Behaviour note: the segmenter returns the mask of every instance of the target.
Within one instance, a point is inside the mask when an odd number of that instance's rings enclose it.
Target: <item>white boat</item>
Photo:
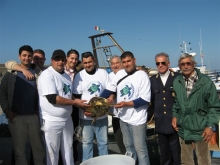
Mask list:
[[[192,55],[194,58],[196,55],[196,53],[194,52],[189,52],[193,49],[190,48],[190,51],[186,50],[188,49],[186,48],[191,46],[190,42],[187,44],[184,40],[182,45],[180,45],[181,53],[186,53]],[[203,64],[203,55],[201,53],[201,62],[202,64],[200,65],[197,64],[196,68],[200,70],[202,74],[203,73],[206,74],[207,72],[206,67],[207,66]],[[176,72],[180,72],[180,71],[179,67],[172,67],[171,69]],[[202,52],[202,51],[200,47],[200,52]],[[201,43],[200,46],[201,47]]]
[[[201,61],[201,65],[199,65],[197,64],[196,68],[200,70],[201,73],[208,75],[215,85],[218,92],[220,93],[220,72],[214,71],[212,71],[206,70],[206,65],[203,64],[203,57],[204,57],[202,49],[202,44],[200,40],[200,53]],[[185,41],[183,41],[183,45],[180,46],[181,49],[183,49],[182,53],[187,53],[193,56],[196,56],[196,53],[189,52],[187,51],[187,47],[190,47],[190,43],[187,45]],[[179,67],[175,67],[171,68],[171,69],[176,72],[180,72],[180,71]]]
[[[122,48],[116,41],[112,36],[113,33],[109,32],[105,32],[104,30],[100,30],[101,33],[89,37],[91,40],[93,51],[94,57],[95,55],[96,63],[97,67],[105,68],[109,73],[111,70],[109,64],[110,59],[112,56],[111,48],[113,47],[117,47],[120,52],[124,52],[124,50]],[[200,40],[199,44],[200,48],[201,64],[196,66],[201,72],[202,73],[206,74],[211,73],[207,70],[206,69],[206,65],[203,64],[203,57],[201,36],[200,34]],[[187,44],[184,40],[182,45],[180,45],[181,51],[183,53],[187,53],[193,56],[197,56],[195,52],[191,52],[192,49],[190,47],[189,51],[186,49],[192,45],[189,43]],[[101,44],[102,42],[102,38],[104,37],[106,36],[112,41],[113,45],[102,46]],[[158,73],[157,69],[149,68],[144,68],[146,69],[149,76],[151,76]],[[173,67],[172,70],[176,72],[180,72],[180,71],[179,67]],[[216,84],[217,90],[219,90],[219,81],[212,81]],[[101,67],[100,65],[101,63]]]

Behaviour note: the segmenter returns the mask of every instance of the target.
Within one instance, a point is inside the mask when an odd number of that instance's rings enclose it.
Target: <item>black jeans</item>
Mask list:
[[[180,149],[181,151],[180,147],[179,138],[177,133],[169,134],[164,134],[158,133],[158,141],[160,149],[161,155],[160,159],[160,163],[164,165],[171,165],[169,164],[177,165],[181,165],[181,160],[180,155],[181,157]]]

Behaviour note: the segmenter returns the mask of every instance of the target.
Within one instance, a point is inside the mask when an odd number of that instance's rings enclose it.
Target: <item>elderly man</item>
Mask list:
[[[145,72],[141,70],[137,71],[136,68],[136,60],[132,52],[128,51],[121,54],[121,59],[124,69],[118,71],[115,77],[108,85],[105,91],[100,95],[107,98],[111,94],[117,91],[117,105],[114,106],[119,111],[118,116],[120,119],[120,124],[123,136],[123,141],[126,148],[127,154],[131,155],[136,160],[138,156],[139,165],[150,165],[146,141],[146,128],[147,114],[148,104],[150,101],[151,96],[150,83],[148,76]]]
[[[160,160],[161,165],[169,165],[171,164],[176,165],[180,165],[181,164],[180,155],[180,149],[179,138],[177,133],[172,126],[172,107],[174,102],[173,89],[173,81],[179,74],[180,73],[176,73],[169,70],[170,63],[169,59],[169,55],[167,53],[161,52],[162,53],[158,53],[155,57],[155,62],[159,73],[150,77],[151,85],[151,102],[154,109],[155,123],[155,127],[158,134],[158,141],[161,155]]]
[[[115,116],[112,117],[112,123],[114,135],[115,139],[120,150],[121,154],[125,154],[126,152],[125,145],[124,147],[123,141],[123,137],[120,126],[120,120],[118,116],[118,112],[116,108],[113,108],[113,112]],[[114,78],[117,72],[122,69],[122,65],[120,57],[116,55],[114,55],[110,60],[110,66],[112,71],[109,75],[110,82],[113,78]]]
[[[38,83],[38,89],[40,105],[40,115],[43,121],[42,131],[44,131],[46,147],[47,165],[57,165],[58,163],[59,150],[61,150],[63,161],[65,165],[74,165],[72,148],[73,140],[73,124],[71,116],[72,110],[72,105],[83,107],[87,107],[89,105],[84,104],[85,100],[76,99],[72,98],[72,83],[69,75],[64,72],[64,67],[66,59],[65,51],[58,49],[53,52],[51,59],[51,66],[44,70],[39,78]]]
[[[207,75],[202,74],[199,70],[195,68],[196,64],[194,57],[186,53],[185,53],[180,56],[178,63],[180,69],[182,74],[175,79],[173,83],[173,88],[175,92],[175,102],[172,111],[173,111],[172,115],[173,117],[172,121],[172,125],[178,133],[180,138],[181,152],[181,163],[188,165],[194,164],[193,151],[194,149],[196,154],[197,158],[198,165],[211,165],[211,158],[209,149],[208,144],[219,121],[220,117],[220,103],[215,86],[211,80]]]

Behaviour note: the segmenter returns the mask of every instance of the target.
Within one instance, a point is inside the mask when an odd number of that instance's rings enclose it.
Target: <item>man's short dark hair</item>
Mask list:
[[[19,50],[19,56],[22,52],[23,51],[27,51],[32,53],[33,55],[33,50],[31,46],[27,45],[24,45],[20,47]]]
[[[67,53],[67,57],[69,57],[71,53],[72,54],[76,54],[78,57],[79,59],[79,52],[78,51],[74,49],[70,49]]]
[[[35,49],[33,52],[33,54],[36,53],[42,54],[45,58],[45,52],[41,49]]]
[[[133,53],[129,51],[125,51],[125,53],[124,51],[120,57],[122,59],[127,58],[125,57],[129,57],[134,58],[134,57]]]
[[[92,53],[90,52],[86,52],[82,53],[82,59],[85,58],[92,57],[93,60],[94,58],[94,57]]]

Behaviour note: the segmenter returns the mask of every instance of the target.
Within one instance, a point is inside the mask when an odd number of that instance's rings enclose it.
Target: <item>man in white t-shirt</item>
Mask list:
[[[47,165],[58,165],[59,150],[61,150],[63,160],[64,164],[69,165],[74,165],[73,156],[73,152],[72,148],[73,140],[73,124],[71,116],[72,110],[72,105],[83,107],[87,107],[89,105],[84,104],[85,100],[76,99],[72,98],[72,85],[71,80],[69,75],[64,72],[64,68],[66,57],[65,52],[59,49],[54,51],[51,60],[51,66],[44,70],[38,80],[38,88],[40,108],[40,116],[43,120],[42,129],[44,132],[45,137],[47,161]]]
[[[147,74],[143,70],[136,71],[136,60],[131,52],[127,51],[121,54],[121,58],[122,64],[124,69],[118,71],[115,77],[108,85],[105,91],[100,95],[103,97],[107,97],[112,93],[117,91],[117,105],[114,107],[118,109],[118,116],[120,119],[120,124],[123,136],[123,141],[126,148],[127,154],[131,155],[135,160],[138,158],[139,165],[150,165],[146,141],[146,128],[147,114],[148,104],[150,101],[151,97],[150,82]]]
[[[123,141],[123,137],[120,126],[120,120],[118,116],[118,112],[116,108],[113,108],[113,112],[115,116],[112,117],[112,123],[114,135],[115,139],[120,150],[121,154],[125,154],[126,152],[125,145],[124,147]],[[114,78],[117,72],[122,69],[122,65],[120,57],[116,55],[115,55],[111,57],[110,62],[110,66],[112,71],[113,72],[109,73],[109,77],[110,81]]]
[[[77,97],[81,96],[81,99],[86,100],[89,102],[90,99],[96,96],[99,96],[101,92],[105,89],[108,82],[108,74],[104,69],[96,68],[95,60],[93,54],[90,52],[84,52],[86,53],[82,53],[82,62],[84,66],[85,69],[84,69],[78,73],[76,75],[73,82],[73,93],[79,96],[75,96]],[[93,143],[94,135],[95,133],[98,145],[99,156],[108,154],[108,149],[107,145],[108,139],[107,137],[108,121],[107,115],[105,115],[96,119],[96,120],[92,125],[92,120],[94,119],[84,114],[84,110],[81,109],[79,112],[80,124],[82,127],[82,138],[83,148],[82,146],[83,152],[82,161],[84,161],[93,157]]]

